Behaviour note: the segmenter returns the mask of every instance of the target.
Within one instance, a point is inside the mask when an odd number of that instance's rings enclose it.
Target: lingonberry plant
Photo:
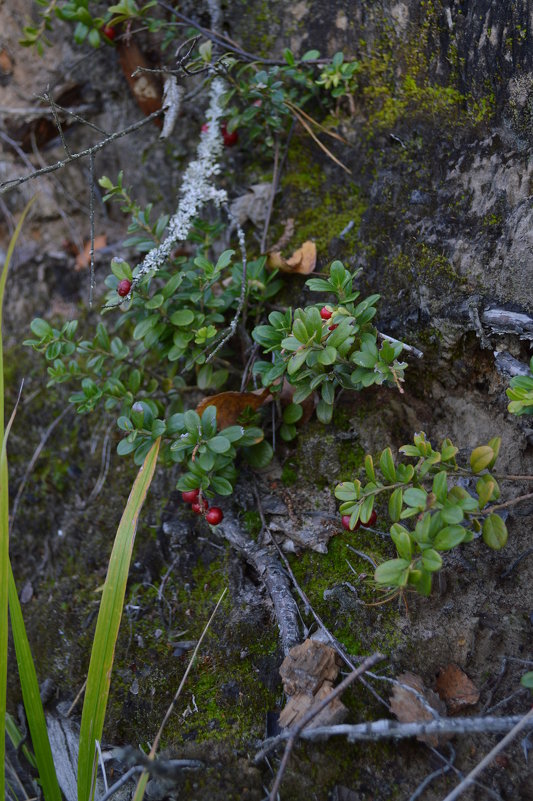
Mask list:
[[[510,387],[505,391],[510,401],[508,405],[508,410],[512,413],[518,415],[533,415],[533,356],[529,363],[530,371],[530,376],[516,376],[510,380]]]
[[[504,520],[498,513],[499,506],[492,503],[500,498],[499,485],[491,471],[499,453],[500,441],[498,437],[472,451],[468,465],[459,465],[456,459],[458,448],[447,438],[438,449],[434,449],[423,431],[414,435],[413,443],[402,446],[399,451],[405,458],[396,465],[390,447],[383,450],[376,466],[370,453],[364,458],[365,480],[340,483],[334,491],[341,503],[342,524],[352,530],[356,529],[359,523],[369,526],[376,504],[385,505],[391,522],[390,535],[399,557],[384,562],[376,569],[374,577],[377,584],[395,591],[410,587],[425,595],[430,594],[433,574],[443,566],[442,553],[481,535],[486,545],[495,550],[501,549],[506,543],[508,535]]]

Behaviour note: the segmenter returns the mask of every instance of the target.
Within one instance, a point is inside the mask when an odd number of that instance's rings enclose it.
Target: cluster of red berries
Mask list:
[[[320,311],[320,315],[322,319],[326,321],[330,319],[333,315],[333,312],[329,310],[325,305]],[[334,324],[330,326],[328,326],[328,330],[335,330],[338,326],[338,324]]]
[[[228,132],[226,122],[222,122],[220,128],[225,148],[226,147],[231,147],[235,146],[238,142],[239,136],[237,130],[231,131],[233,132]],[[207,132],[209,128],[209,123],[204,123],[201,129],[203,133]]]
[[[200,497],[200,492],[197,488],[193,490],[182,492],[182,498],[185,503],[191,504],[192,511],[205,517],[206,521],[212,525],[218,525],[223,519],[223,511],[218,507],[211,507],[210,509],[206,499]]]
[[[357,530],[361,526],[366,528],[372,526],[376,523],[377,519],[377,514],[375,510],[373,510],[368,521],[364,523],[359,519],[351,530],[350,525],[350,515],[346,515],[342,516],[342,523],[343,527],[347,530],[353,531]]]
[[[131,287],[131,281],[127,279],[122,279],[119,283],[117,287],[117,292],[121,297],[125,297],[129,294]]]

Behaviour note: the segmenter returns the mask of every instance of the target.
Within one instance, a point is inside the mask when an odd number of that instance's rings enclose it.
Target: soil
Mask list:
[[[224,9],[224,30],[246,50],[276,58],[287,45],[300,54],[315,46],[331,57],[337,50],[356,54],[364,65],[354,107],[337,104],[337,130],[350,145],[330,145],[351,172],[349,177],[301,130],[296,130],[287,151],[269,234],[271,244],[280,237],[288,216],[297,220],[288,255],[308,237],[317,241],[319,272],[334,258],[363,267],[361,290],[381,293],[379,328],[423,351],[423,359],[409,358],[404,394],[381,388],[340,396],[331,425],[308,421],[293,443],[278,443],[273,463],[261,471],[242,470],[230,505],[250,539],[258,539],[264,514],[312,608],[353,658],[379,651],[386,656],[369,688],[359,684],[342,695],[352,723],[390,718],[391,679],[409,671],[434,690],[439,672],[453,662],[479,689],[479,700],[460,714],[522,715],[532,702],[519,678],[533,667],[533,557],[531,551],[532,501],[508,508],[509,541],[501,552],[489,551],[480,538],[449,553],[430,597],[402,596],[384,605],[371,580],[371,561],[395,557],[384,507],[374,530],[343,531],[333,491],[337,482],[358,476],[365,453],[400,447],[422,429],[435,444],[450,436],[464,460],[473,447],[502,436],[498,473],[533,476],[533,425],[507,413],[509,375],[499,371],[494,353],[504,352],[525,364],[529,360],[533,328],[498,330],[480,322],[487,308],[533,316],[532,168],[533,47],[528,3],[466,2],[298,2],[239,2]],[[76,269],[76,255],[89,240],[89,164],[86,158],[1,195],[0,252],[6,252],[14,222],[30,196],[40,193],[11,265],[5,304],[4,344],[8,410],[13,407],[22,378],[25,386],[10,441],[10,486],[12,521],[10,553],[39,679],[54,682],[47,707],[75,740],[79,701],[65,724],[62,714],[83,687],[109,552],[137,468],[115,452],[120,435],[111,415],[78,416],[69,408],[67,384],[47,389],[45,362],[23,344],[34,316],[61,323],[79,316],[88,338],[97,323],[110,257],[132,253],[123,246],[128,220],[95,194],[95,232],[108,238],[97,254],[94,307],[88,308],[89,269]],[[264,799],[279,764],[280,752],[255,765],[254,756],[285,703],[279,670],[283,657],[272,602],[259,575],[217,533],[189,511],[174,488],[179,472],[159,470],[144,507],[132,562],[104,732],[110,772],[120,776],[132,758],[128,746],[148,750],[219,596],[228,588],[163,736],[161,762],[175,758],[201,760],[203,769],[150,779],[148,799]],[[106,132],[120,130],[143,116],[127,87],[114,47],[77,49],[67,24],[55,21],[43,59],[17,44],[25,18],[38,9],[27,0],[14,9],[0,4],[0,180],[16,177],[64,158],[63,145],[46,114],[28,112],[45,90]],[[282,782],[280,799],[438,801],[488,752],[501,735],[460,736],[435,748],[417,741],[348,744],[342,738],[296,746]],[[204,113],[204,101],[191,100],[168,142],[152,124],[109,145],[96,156],[95,173],[115,178],[120,169],[141,203],[154,202],[157,211],[172,212],[181,174],[194,151]],[[527,738],[516,740],[483,773],[464,799],[533,800],[533,778]],[[237,148],[226,151],[221,180],[233,199],[272,175],[272,161]],[[92,145],[101,134],[77,121],[65,133],[73,153]],[[290,276],[282,295],[282,305],[309,303],[303,276]],[[315,617],[294,591],[300,609],[302,641],[317,631]],[[8,710],[16,716],[21,694],[11,652]],[[500,482],[505,499],[531,492],[531,482]],[[209,3],[188,12],[209,28]],[[404,79],[415,74],[420,90],[408,97]],[[256,251],[257,229],[248,224],[247,239]],[[140,47],[152,58],[146,34],[138,35]],[[463,100],[443,90],[453,86]]]

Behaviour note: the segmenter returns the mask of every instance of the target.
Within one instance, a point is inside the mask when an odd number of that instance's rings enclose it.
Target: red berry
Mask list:
[[[225,121],[221,125],[221,131],[225,148],[226,147],[232,147],[236,145],[238,141],[239,136],[237,130],[232,131],[231,133],[227,131],[227,125]]]
[[[205,498],[200,501],[196,501],[192,503],[191,507],[192,511],[198,514],[203,514],[207,511],[209,507],[208,502]]]
[[[365,523],[361,523],[362,526],[365,527],[373,526],[376,523],[377,519],[377,514],[375,510],[372,510],[369,520]]]
[[[262,105],[262,100],[258,99],[253,102],[253,106],[257,107],[261,107]]]
[[[361,524],[359,520],[354,524],[353,530],[350,526],[350,522],[351,516],[349,515],[346,515],[342,516],[342,523],[343,527],[347,530],[353,531],[358,529],[359,528]]]
[[[204,123],[201,128],[202,133],[207,133],[207,132],[209,129],[209,125],[208,123]]]
[[[335,325],[328,326],[328,330],[332,331],[336,329],[338,326],[338,324],[333,324]]]
[[[131,288],[131,281],[127,279],[124,279],[119,282],[117,289],[117,293],[122,297],[126,297],[129,293]]]
[[[117,32],[115,28],[109,25],[107,25],[103,28],[102,32],[106,37],[112,41],[115,39]]]
[[[320,315],[323,320],[328,320],[332,317],[333,313],[328,309],[324,306],[320,311]]]
[[[207,512],[205,516],[206,521],[212,525],[218,525],[223,519],[223,514],[222,510],[218,507],[212,507]]]
[[[194,489],[194,490],[182,492],[182,498],[185,503],[189,503],[191,504],[195,502],[199,495],[199,489]]]

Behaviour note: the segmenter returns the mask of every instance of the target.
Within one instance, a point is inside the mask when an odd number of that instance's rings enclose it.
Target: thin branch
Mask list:
[[[452,792],[447,795],[444,801],[453,801],[466,790],[476,776],[477,776],[491,763],[495,756],[507,746],[524,728],[533,726],[533,706],[527,714],[523,716],[509,732],[481,761],[463,780]]]
[[[489,514],[497,510],[509,507],[526,500],[533,499],[533,493],[529,493],[524,495],[514,498],[500,504],[494,505],[481,510],[480,514],[483,515]]]
[[[269,797],[271,801],[276,801],[279,788],[292,750],[297,739],[301,734],[306,726],[325,708],[336,698],[340,696],[347,688],[369,668],[386,658],[381,654],[377,653],[368,658],[356,669],[350,674],[319,703],[311,707],[302,717],[295,727],[288,731],[288,741]]]
[[[345,736],[350,743],[365,741],[378,741],[386,739],[398,740],[412,738],[447,735],[467,735],[483,733],[495,733],[509,731],[519,723],[525,728],[533,729],[532,709],[525,718],[521,716],[497,717],[443,718],[427,722],[400,723],[396,720],[386,719],[358,724],[342,724],[331,726],[324,726],[305,730],[299,735],[303,739],[313,741],[326,740],[336,736]],[[254,759],[257,764],[263,757],[289,738],[291,732],[284,732],[263,742],[263,746]]]
[[[44,95],[44,99],[49,103],[53,116],[55,124],[58,130],[59,135],[65,152],[67,157],[71,157],[71,153],[67,142],[66,141],[62,125],[58,115],[56,106],[52,97],[50,93],[46,92]]]
[[[95,283],[94,243],[95,235],[95,217],[94,208],[95,186],[95,162],[94,153],[91,153],[89,159],[90,166],[89,169],[89,207],[90,229],[90,276],[89,299],[89,308],[92,308]]]
[[[288,106],[294,116],[300,123],[315,142],[323,151],[326,155],[345,171],[348,175],[352,175],[351,170],[344,165],[318,138],[313,131],[311,127],[304,117],[297,112],[295,107]]]
[[[241,291],[235,314],[225,333],[214,349],[209,355],[206,360],[206,364],[210,363],[214,358],[217,353],[235,334],[239,320],[243,311],[246,299],[247,289],[247,257],[244,231],[236,219],[231,213],[228,206],[224,203],[224,207],[229,218],[236,228],[241,252],[242,266]]]
[[[148,116],[118,132],[112,134],[97,144],[57,162],[37,170],[25,176],[20,177],[16,179],[10,179],[0,183],[0,194],[4,194],[18,186],[43,175],[51,173],[63,168],[72,162],[96,153],[114,141],[138,130],[162,115],[164,113],[161,108]]]
[[[394,344],[402,344],[404,352],[410,353],[417,358],[423,358],[424,355],[422,351],[390,336],[378,331],[377,334],[378,338]]]

